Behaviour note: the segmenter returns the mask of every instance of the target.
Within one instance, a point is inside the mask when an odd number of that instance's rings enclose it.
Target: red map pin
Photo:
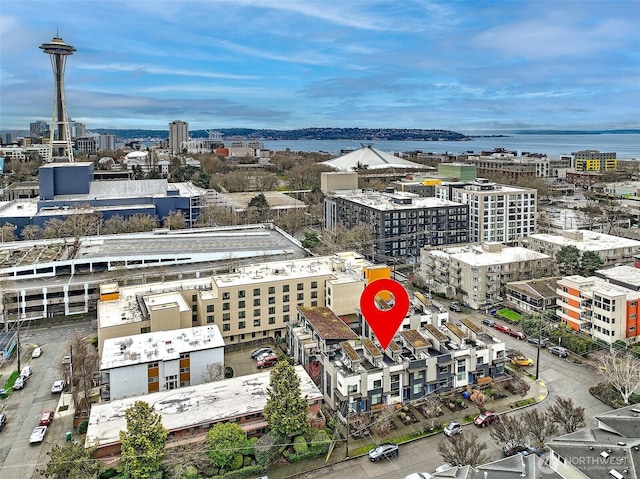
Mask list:
[[[360,309],[365,319],[373,331],[380,343],[383,349],[386,349],[407,314],[409,307],[409,297],[404,287],[399,283],[390,279],[378,279],[365,287],[360,299]],[[389,310],[381,310],[377,305],[375,301],[376,296],[382,292],[388,292],[392,294],[394,299],[394,304]]]

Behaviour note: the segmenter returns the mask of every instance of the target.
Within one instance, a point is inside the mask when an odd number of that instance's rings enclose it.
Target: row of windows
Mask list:
[[[222,293],[222,300],[231,300],[231,292],[226,291]],[[261,296],[262,288],[253,288],[253,297]],[[276,293],[276,286],[269,286],[267,289],[267,294],[271,295]],[[241,299],[246,297],[246,290],[239,290],[237,293],[237,298]],[[290,285],[284,284],[282,287],[282,293],[286,293],[290,291]],[[318,281],[313,281],[309,284],[311,289],[318,289]],[[297,283],[296,286],[297,291],[304,291],[304,283]],[[197,301],[197,295],[192,295],[192,301],[195,302]],[[213,312],[213,310],[207,309],[208,312]],[[213,305],[208,305],[207,308],[208,308]]]

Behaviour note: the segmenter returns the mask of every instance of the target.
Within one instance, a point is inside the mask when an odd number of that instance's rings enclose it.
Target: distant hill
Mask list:
[[[588,135],[611,134],[640,134],[640,129],[614,129],[610,130],[529,130],[515,131],[514,134],[524,134],[522,135],[531,134],[558,135]]]
[[[373,129],[369,128],[310,128],[291,130],[276,130],[260,129],[230,128],[217,130],[226,137],[241,137],[249,139],[262,140],[349,140],[376,141],[384,140],[407,141],[436,141],[440,140],[455,141],[463,141],[471,138],[461,133],[448,130],[402,129],[390,128]],[[168,138],[168,130],[115,129],[91,129],[92,132],[103,134],[112,134],[121,139],[148,138]],[[203,130],[194,130],[189,132],[192,138],[208,138],[208,133]]]

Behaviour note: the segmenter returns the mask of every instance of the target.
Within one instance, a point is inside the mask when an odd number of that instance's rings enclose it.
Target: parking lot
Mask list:
[[[274,351],[275,354],[281,354],[281,351],[274,345],[270,343],[264,343],[266,344],[252,346],[235,351],[225,352],[225,367],[231,367],[234,372],[234,377],[251,374],[263,371],[267,371],[271,368],[258,369],[255,359],[251,358],[251,352],[261,347],[271,347]]]

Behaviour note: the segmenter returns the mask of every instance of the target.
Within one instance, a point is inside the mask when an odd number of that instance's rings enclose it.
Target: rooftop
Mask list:
[[[529,238],[553,244],[557,248],[561,248],[567,246],[574,246],[581,251],[604,251],[622,248],[633,248],[640,249],[640,241],[589,230],[573,230],[570,232],[566,231],[563,235],[557,235],[542,233],[530,235]],[[580,234],[582,239],[573,238],[576,234],[579,238]]]
[[[430,255],[447,259],[454,259],[460,262],[474,266],[483,266],[502,265],[506,263],[510,263],[548,259],[551,256],[521,247],[509,247],[504,245],[497,251],[488,251],[481,246],[459,246],[447,248],[443,250],[435,250],[429,251]]]
[[[598,277],[628,285],[632,289],[640,290],[640,269],[632,266],[619,266],[606,269],[601,269],[596,271],[595,274]]]
[[[118,444],[120,431],[126,429],[125,411],[137,401],[142,400],[148,403],[161,417],[162,423],[170,432],[200,426],[207,426],[213,423],[252,414],[260,414],[265,407],[268,397],[267,390],[270,380],[270,371],[253,374],[187,387],[93,405],[91,410],[85,442],[85,447],[105,446],[111,444]],[[295,369],[300,381],[301,396],[306,396],[310,402],[323,399],[322,393],[313,382],[302,366],[296,366]]]
[[[327,340],[347,340],[358,339],[357,334],[328,307],[298,307],[298,310],[311,325],[322,339]]]
[[[361,166],[365,167],[369,170],[394,168],[407,169],[427,169],[427,166],[405,160],[368,145],[342,156],[320,163],[341,171],[354,171]]]
[[[170,331],[160,331],[110,339],[106,339],[104,343],[100,367],[101,370],[110,369],[154,361],[165,361],[179,359],[181,353],[186,352],[224,347],[224,341],[216,324]]]
[[[421,197],[413,193],[401,192],[388,193],[376,191],[353,190],[346,192],[339,192],[333,193],[335,197],[346,199],[353,202],[379,210],[411,210],[423,208],[436,208],[452,206],[465,206],[449,200],[432,197]]]

